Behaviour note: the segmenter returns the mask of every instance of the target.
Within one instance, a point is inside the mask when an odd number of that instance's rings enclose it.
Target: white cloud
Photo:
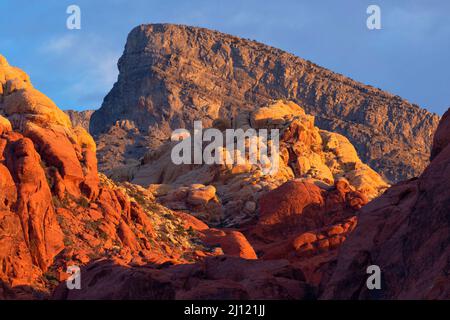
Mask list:
[[[59,54],[64,52],[70,49],[75,45],[76,39],[75,35],[71,34],[67,34],[60,37],[54,38],[45,43],[41,48],[40,48],[42,52]]]
[[[64,67],[67,75],[66,80],[74,81],[62,90],[65,95],[71,96],[74,101],[79,101],[80,104],[94,104],[88,107],[99,107],[103,98],[112,87],[117,78],[118,73],[117,62],[121,54],[119,51],[111,48],[109,43],[95,35],[86,35],[72,31],[67,31],[71,33],[55,38],[51,39],[40,47],[39,50],[42,54],[48,55],[56,66]]]

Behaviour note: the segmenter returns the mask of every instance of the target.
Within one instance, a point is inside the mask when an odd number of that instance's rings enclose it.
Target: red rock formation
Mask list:
[[[5,164],[12,176],[17,187],[17,199],[15,203],[15,207],[21,223],[24,240],[29,250],[33,263],[45,271],[52,262],[54,256],[62,250],[63,246],[63,237],[62,232],[57,222],[55,212],[52,203],[52,195],[46,180],[45,172],[40,163],[41,159],[39,155],[35,150],[32,141],[17,134],[12,133],[3,136],[2,139],[6,139],[6,146],[3,152],[5,156]]]
[[[388,186],[381,176],[360,160],[355,149],[347,139],[341,135],[319,129],[314,124],[314,117],[305,113],[301,107],[292,102],[281,100],[250,113],[240,113],[233,122],[234,128],[246,130],[250,128],[255,130],[273,128],[280,129],[279,146],[279,154],[273,159],[278,159],[278,170],[268,174],[260,163],[250,163],[247,151],[242,164],[192,165],[173,165],[171,154],[173,143],[167,143],[157,150],[146,155],[139,165],[125,168],[118,168],[113,176],[117,179],[124,179],[149,188],[159,202],[169,208],[176,210],[185,210],[213,226],[237,227],[255,218],[258,214],[259,209],[257,205],[259,198],[266,193],[295,178],[304,180],[317,185],[315,190],[332,188],[338,180],[345,178],[349,183],[348,188],[364,194],[370,199],[379,196]],[[286,204],[290,206],[290,201],[286,199]],[[223,153],[227,152],[223,149],[219,149]],[[223,139],[226,140],[225,132]]]
[[[255,227],[248,228],[245,233],[262,259],[287,259],[301,268],[310,284],[318,285],[324,274],[329,271],[332,263],[336,258],[339,247],[356,225],[356,212],[367,202],[367,198],[360,192],[353,191],[345,180],[338,181],[333,190],[326,191],[311,183],[296,180],[292,180],[262,196],[260,200],[260,217]]]
[[[199,232],[199,237],[207,244],[211,246],[220,247],[224,254],[249,259],[257,259],[257,256],[252,246],[241,232],[232,230],[209,228],[205,223],[189,214],[181,212],[177,212],[177,216],[181,218],[186,229],[192,229]]]
[[[450,259],[449,242],[450,226],[448,216],[450,170],[449,121],[446,115],[436,134],[431,163],[420,178],[396,185],[367,206],[366,188],[357,189],[340,176],[341,170],[330,176],[325,168],[315,175],[334,182],[329,185],[311,178],[290,181],[260,193],[258,204],[248,198],[256,190],[242,186],[244,168],[233,168],[223,180],[224,190],[244,194],[240,206],[254,215],[234,229],[213,228],[184,212],[173,211],[154,201],[158,191],[177,200],[191,210],[208,210],[220,204],[215,187],[195,184],[162,192],[168,185],[158,185],[155,192],[129,183],[117,184],[97,173],[96,147],[91,137],[80,127],[73,127],[68,118],[46,97],[32,87],[26,74],[10,66],[0,57],[0,266],[0,298],[21,298],[47,296],[51,290],[67,277],[65,271],[68,265],[82,265],[83,290],[69,290],[61,282],[52,297],[56,299],[305,299],[317,297],[318,289],[323,298],[449,298],[448,263]],[[304,154],[310,156],[310,168],[323,164],[321,156],[333,149],[326,162],[333,163],[333,168],[356,162],[349,160],[344,150],[351,151],[351,159],[358,159],[354,149],[331,133],[314,134],[314,126],[294,122],[283,139],[286,169],[302,171],[306,166]],[[370,264],[379,264],[383,273],[383,290],[375,294],[365,289],[366,267]],[[265,109],[251,119],[255,123],[267,121],[263,116],[272,109]],[[360,184],[367,169],[361,163],[360,174],[349,175]],[[191,170],[189,178],[196,178],[198,171]],[[376,173],[370,173],[376,181],[381,180]],[[336,148],[341,142],[346,148]]]
[[[450,193],[450,148],[449,144],[450,128],[449,110],[442,119],[436,133],[432,150],[432,161],[419,178],[400,183],[388,189],[386,193],[363,208],[358,215],[358,225],[341,249],[336,268],[329,282],[324,284],[323,299],[450,299],[449,263],[450,259],[450,224],[449,215]],[[369,290],[366,285],[367,274],[365,269],[370,265],[378,265],[381,270],[382,281],[380,290]]]
[[[257,256],[253,248],[242,233],[237,231],[232,231],[213,229],[210,229],[203,231],[204,237],[203,239],[205,243],[212,246],[216,245],[222,248],[224,254],[243,258],[248,259],[257,259]]]
[[[431,160],[433,160],[450,142],[450,134],[449,136],[450,130],[450,111],[448,110],[443,116],[434,135],[433,142],[433,146],[431,150]]]
[[[62,285],[57,289],[54,299],[103,299],[107,298],[120,299],[155,299],[157,295],[169,299],[308,299],[314,297],[316,288],[322,280],[328,278],[336,258],[339,247],[356,225],[355,212],[368,201],[363,195],[353,191],[344,180],[338,181],[334,189],[326,191],[313,184],[294,180],[287,183],[263,196],[260,201],[261,217],[256,226],[249,226],[243,229],[250,242],[240,232],[209,228],[205,223],[185,213],[177,213],[184,221],[184,227],[192,229],[200,233],[200,238],[207,244],[220,247],[224,254],[238,256],[248,260],[225,258],[205,258],[195,264],[156,269],[152,265],[138,268],[125,265],[113,265],[107,262],[91,265],[84,273],[86,279],[96,279],[94,286],[75,292],[69,291]],[[144,285],[138,285],[143,279],[147,279]],[[255,251],[253,247],[258,251],[258,261]]]
[[[52,203],[52,195],[47,183],[45,172],[41,165],[41,158],[35,150],[31,140],[4,127],[0,139],[0,219],[1,223],[0,260],[3,267],[0,273],[0,280],[8,279],[12,285],[22,285],[36,280],[39,269],[45,272],[53,260],[54,256],[63,249],[63,235],[58,223]]]
[[[353,215],[359,209],[368,202],[367,198],[362,193],[351,190],[349,185],[345,180],[341,180],[336,183],[334,190],[328,191],[321,189],[314,184],[296,180],[292,180],[273,190],[262,196],[260,200],[260,217],[254,232],[259,235],[276,239],[285,237],[292,234],[320,228],[334,224]]]
[[[91,136],[81,127],[73,127],[68,117],[47,97],[32,87],[27,75],[20,70],[10,66],[0,55],[0,150],[0,266],[0,298],[32,297],[39,291],[45,294],[58,282],[68,276],[65,272],[68,265],[83,265],[100,258],[105,257],[122,264],[132,263],[136,265],[172,263],[192,263],[201,258],[224,253],[254,259],[256,255],[243,235],[239,232],[208,229],[203,231],[189,230],[183,227],[183,222],[176,213],[156,203],[151,193],[140,187],[129,184],[117,185],[97,173],[96,146]]]

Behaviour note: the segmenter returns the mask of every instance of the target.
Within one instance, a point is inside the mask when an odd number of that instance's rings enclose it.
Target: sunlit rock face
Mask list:
[[[266,106],[250,111],[239,113],[232,121],[224,119],[213,124],[217,127],[221,124],[227,124],[237,130],[252,130],[257,133],[261,129],[274,128],[279,131],[277,159],[271,157],[272,161],[277,164],[277,170],[267,171],[260,163],[251,163],[248,152],[250,147],[249,140],[242,163],[207,165],[184,164],[180,165],[174,164],[172,157],[172,151],[177,142],[168,142],[146,154],[138,165],[130,165],[113,169],[111,175],[113,179],[130,181],[148,188],[162,204],[173,209],[185,210],[213,225],[238,226],[247,221],[254,219],[259,213],[258,201],[265,193],[278,187],[288,181],[295,179],[317,185],[322,190],[332,190],[339,181],[345,181],[350,190],[362,193],[370,201],[381,194],[388,186],[381,176],[360,160],[353,145],[342,135],[320,129],[314,125],[314,116],[309,115],[299,106],[292,102],[280,100]],[[269,151],[273,142],[269,139],[266,147]],[[225,152],[236,145],[231,144],[224,147]],[[222,130],[224,145],[226,144],[226,133]]]

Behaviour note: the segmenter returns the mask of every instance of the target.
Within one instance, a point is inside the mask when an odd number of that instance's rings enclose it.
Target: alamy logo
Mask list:
[[[67,29],[72,30],[77,29],[77,30],[81,29],[81,10],[79,6],[75,5],[71,5],[67,7],[66,12],[66,13],[71,15],[67,18],[66,23]]]
[[[377,5],[371,5],[367,7],[366,13],[371,15],[367,18],[366,22],[367,28],[370,30],[380,30],[381,28],[381,10],[379,6]]]
[[[172,141],[180,141],[172,148],[171,157],[173,163],[178,165],[183,164],[201,164],[236,165],[249,164],[259,166],[264,174],[274,175],[278,170],[279,164],[279,129],[273,129],[269,130],[265,129],[256,130],[252,129],[245,130],[241,129],[225,129],[225,142],[224,139],[224,133],[217,129],[213,128],[203,129],[201,121],[194,121],[194,125],[193,136],[187,129],[178,129],[173,132],[171,138]],[[204,142],[210,142],[209,144],[204,147]]]
[[[377,290],[381,289],[381,270],[379,266],[377,265],[371,265],[367,267],[366,272],[368,274],[372,274],[367,278],[366,285],[369,290],[379,289]]]
[[[73,266],[68,266],[67,271],[68,274],[70,275],[66,281],[66,285],[69,290],[73,290],[75,289],[80,290],[81,288],[81,274],[80,267],[75,265],[71,265]]]

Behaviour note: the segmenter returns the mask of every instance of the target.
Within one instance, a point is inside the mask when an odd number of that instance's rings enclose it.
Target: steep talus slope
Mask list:
[[[147,149],[156,147],[175,129],[182,127],[191,128],[193,120],[201,119],[207,127],[217,118],[230,118],[245,110],[250,110],[269,103],[273,99],[289,99],[301,105],[307,113],[314,115],[320,128],[342,134],[347,137],[356,148],[363,161],[392,182],[396,182],[419,175],[428,162],[432,135],[438,123],[438,117],[398,97],[332,72],[288,53],[259,43],[201,28],[166,24],[140,25],[130,32],[124,52],[118,63],[120,74],[117,82],[104,100],[102,107],[92,115],[91,130],[99,144],[100,170],[107,170],[136,159],[144,155]]]
[[[450,220],[449,216],[450,200],[450,111],[446,111],[434,137],[431,163],[419,178],[400,183],[390,188],[386,193],[363,208],[358,215],[358,225],[342,247],[339,256],[336,269],[330,281],[324,285],[323,299],[369,299],[373,298],[392,299],[450,299]],[[381,290],[368,290],[365,283],[367,277],[366,270],[367,265],[379,265],[382,274]]]

